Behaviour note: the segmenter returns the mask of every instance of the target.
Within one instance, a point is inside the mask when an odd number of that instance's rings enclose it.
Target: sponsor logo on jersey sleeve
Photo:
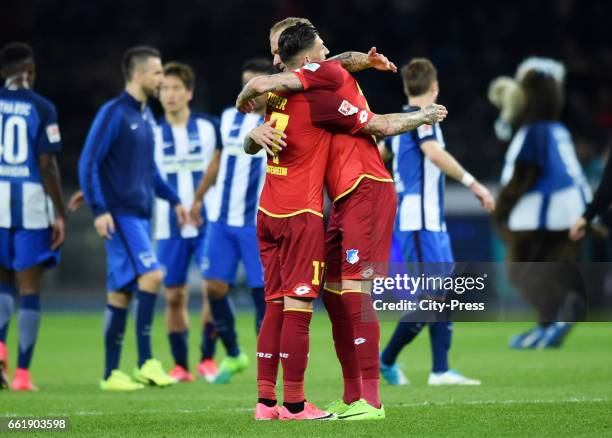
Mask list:
[[[320,68],[320,64],[316,63],[311,63],[304,65],[303,68],[312,72],[315,72]]]
[[[368,120],[368,113],[366,110],[362,110],[359,115],[359,120],[361,124],[365,124]]]
[[[433,135],[433,126],[431,125],[425,124],[418,127],[417,130],[419,137],[421,138]]]
[[[358,112],[358,108],[346,100],[343,100],[339,108],[338,109],[339,112],[345,116],[349,116],[357,113]]]
[[[56,143],[60,142],[61,138],[59,128],[60,127],[56,124],[51,124],[46,127],[46,132],[48,139],[49,143]]]

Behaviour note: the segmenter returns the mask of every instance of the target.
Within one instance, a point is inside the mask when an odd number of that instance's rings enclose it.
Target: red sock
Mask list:
[[[353,327],[351,319],[345,308],[341,294],[329,292],[325,292],[323,296],[323,301],[329,316],[332,326],[332,332],[336,354],[341,365],[344,383],[344,388],[343,401],[348,404],[360,399],[362,390],[361,383],[361,376],[354,342]]]
[[[280,344],[283,320],[283,303],[272,302],[268,302],[258,337],[257,344],[257,369],[258,391],[258,397],[267,399],[276,400],[276,394],[275,389],[278,371]]]
[[[371,302],[371,298],[368,294],[353,292],[346,292],[341,296],[346,307],[347,311],[350,315],[354,330],[354,342],[362,379],[362,396],[371,406],[380,407],[379,384],[379,369],[380,363],[379,352],[380,328],[377,316]]]
[[[305,401],[304,390],[304,376],[307,365],[309,346],[309,326],[312,315],[311,311],[284,310],[283,315],[283,321],[280,345],[280,355],[283,368],[284,403],[299,403]]]

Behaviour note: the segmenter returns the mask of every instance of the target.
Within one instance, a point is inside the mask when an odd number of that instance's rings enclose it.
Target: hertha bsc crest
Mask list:
[[[346,250],[346,261],[350,264],[354,264],[358,262],[359,258],[358,254],[359,250],[353,249],[348,249],[350,250]]]

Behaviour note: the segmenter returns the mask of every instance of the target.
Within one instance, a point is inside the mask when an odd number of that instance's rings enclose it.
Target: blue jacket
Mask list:
[[[90,206],[95,216],[106,213],[131,215],[150,218],[155,195],[168,201],[174,206],[181,201],[176,193],[161,177],[154,159],[154,136],[152,126],[154,122],[152,114],[148,107],[142,112],[140,102],[124,91],[120,95],[104,104],[97,114],[89,131],[79,163],[79,180],[86,201]]]

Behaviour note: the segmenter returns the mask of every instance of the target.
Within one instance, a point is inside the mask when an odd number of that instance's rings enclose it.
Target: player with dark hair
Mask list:
[[[231,107],[223,112],[220,123],[222,148],[214,159],[214,171],[208,173],[200,183],[195,196],[196,201],[191,211],[192,220],[201,224],[201,201],[206,195],[208,220],[207,234],[204,246],[203,273],[217,335],[225,346],[227,354],[212,382],[217,383],[228,383],[235,374],[243,371],[249,365],[248,356],[240,351],[235,324],[234,309],[228,294],[236,279],[239,261],[244,265],[256,312],[256,331],[258,333],[265,310],[263,283],[263,272],[257,243],[256,216],[259,197],[265,176],[265,152],[252,156],[245,153],[242,147],[245,135],[253,128],[263,123],[265,108],[265,97],[257,100],[253,114],[244,114]],[[264,59],[252,59],[245,62],[242,68],[243,85],[252,78],[273,72],[271,63]],[[210,374],[206,367],[206,358],[203,351],[201,373]]]
[[[157,50],[149,47],[133,47],[125,53],[122,65],[126,82],[125,89],[120,95],[104,104],[97,114],[89,131],[79,163],[79,178],[85,200],[90,206],[95,217],[94,225],[99,235],[103,237],[107,255],[107,301],[104,332],[105,354],[105,371],[100,385],[103,390],[129,391],[140,389],[143,383],[165,387],[175,382],[163,369],[160,361],[153,358],[151,348],[151,332],[157,295],[164,277],[152,247],[150,222],[155,195],[168,201],[175,213],[178,225],[182,226],[187,216],[175,191],[161,177],[154,158],[153,116],[147,104],[148,99],[158,95],[163,73],[160,55]],[[138,350],[138,366],[134,372],[135,382],[119,369],[121,347],[126,325],[128,304],[134,294],[136,298],[136,335]]]
[[[304,376],[298,359],[307,349],[308,322],[306,316],[294,317],[297,326],[286,326],[286,321],[293,310],[308,308],[303,299],[317,294],[323,269],[327,264],[328,276],[325,290],[335,297],[333,306],[325,299],[332,324],[337,354],[343,367],[346,400],[341,402],[344,409],[334,409],[342,419],[379,419],[385,416],[378,392],[378,348],[379,326],[373,307],[362,301],[371,291],[371,277],[385,274],[374,269],[369,262],[387,261],[396,203],[391,178],[385,169],[371,134],[391,135],[407,131],[427,122],[435,122],[446,117],[446,108],[434,105],[414,114],[375,115],[371,112],[356,82],[337,60],[324,62],[328,51],[315,28],[308,23],[299,22],[284,29],[278,39],[277,51],[282,63],[290,72],[252,79],[237,98],[236,107],[248,111],[252,105],[248,100],[268,92],[268,114],[270,121],[250,134],[245,147],[254,151],[263,148],[271,155],[260,210],[259,232],[268,303],[264,326],[258,340],[260,402],[257,409],[273,408],[275,401],[274,385],[278,342],[275,328],[268,331],[267,325],[282,327],[279,355],[283,364],[285,387],[297,383],[293,380]],[[318,213],[318,209],[298,207],[296,191],[302,193],[304,204],[322,197],[322,184],[306,190],[298,172],[288,166],[297,162],[324,171],[328,192],[335,203],[328,229],[325,247],[315,234],[304,237],[303,224],[294,230],[289,223],[301,216],[307,218]],[[308,150],[299,158],[293,154],[293,142],[304,139],[305,133],[319,135],[314,127],[334,134],[328,163],[324,159],[325,150],[319,147],[310,161]],[[278,131],[285,131],[289,147],[279,143]],[[290,333],[292,329],[302,335],[303,349]],[[308,119],[307,125],[293,114],[301,110]],[[271,305],[276,296],[284,296],[284,305]],[[309,177],[311,184],[318,183],[314,170]],[[290,267],[282,261],[288,259],[296,260]],[[290,345],[283,341],[286,337],[295,340]],[[302,283],[296,282],[297,273],[301,274]],[[283,406],[280,417],[288,416]],[[291,102],[303,102],[303,109]],[[286,92],[307,91],[291,95]],[[268,187],[272,195],[264,196]],[[302,371],[293,374],[293,367]],[[307,272],[312,275],[306,282]],[[299,237],[300,243],[291,241]],[[318,258],[325,252],[325,259]]]
[[[217,119],[203,113],[192,111],[190,106],[195,86],[195,76],[191,67],[182,63],[172,62],[164,65],[164,74],[160,91],[160,101],[165,113],[155,128],[156,140],[155,158],[162,177],[178,193],[182,204],[189,208],[197,203],[202,214],[206,217],[206,209],[195,197],[196,189],[201,180],[216,171],[221,144]],[[193,381],[195,377],[189,372],[188,357],[188,343],[189,321],[187,309],[188,295],[187,278],[190,264],[193,260],[199,269],[202,265],[205,230],[203,223],[198,226],[187,224],[181,228],[168,201],[157,198],[155,206],[155,237],[157,241],[157,257],[165,272],[164,281],[166,301],[166,324],[171,351],[176,365],[169,374],[178,381]],[[215,338],[213,324],[203,282],[202,331],[202,357],[209,351],[214,351]],[[217,368],[211,355],[208,367]]]
[[[388,139],[383,154],[388,158],[394,157],[393,168],[398,201],[398,212],[395,225],[394,239],[399,248],[402,262],[425,263],[421,268],[426,272],[431,269],[437,273],[449,270],[448,266],[454,262],[451,245],[444,218],[444,195],[445,175],[457,180],[469,188],[482,204],[486,212],[491,212],[496,204],[489,191],[468,172],[457,161],[445,148],[445,142],[439,124],[422,126],[413,131]],[[409,383],[395,360],[405,345],[413,341],[425,325],[429,326],[433,365],[428,381],[429,385],[478,385],[480,381],[468,378],[449,368],[448,359],[452,334],[452,323],[448,321],[429,323],[400,321],[381,357],[381,374],[391,385],[401,385]],[[404,92],[409,102],[403,109],[407,112],[414,112],[436,101],[439,93],[439,86],[436,69],[429,59],[415,58],[401,68]],[[437,264],[434,268],[426,264]]]
[[[0,88],[0,389],[8,388],[8,352],[6,344],[7,332],[17,294],[19,303],[18,325],[19,333],[18,361],[11,388],[17,391],[31,391],[36,389],[32,382],[29,369],[40,323],[40,301],[41,279],[44,270],[56,266],[59,261],[59,249],[65,239],[65,210],[62,196],[60,174],[56,157],[60,149],[60,137],[55,106],[48,100],[32,90],[36,74],[33,50],[28,44],[15,42],[8,44],[0,50],[0,73],[5,80],[4,87]]]

